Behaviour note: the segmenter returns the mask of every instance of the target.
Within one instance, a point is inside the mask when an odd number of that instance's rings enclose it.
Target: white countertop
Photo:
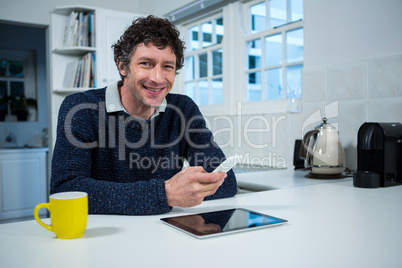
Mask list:
[[[306,170],[281,169],[277,170],[259,171],[247,173],[236,173],[236,177],[238,182],[238,186],[242,188],[255,190],[256,191],[268,190],[283,189],[295,187],[311,185],[325,183],[331,183],[352,180],[352,177],[347,177],[337,176],[331,177],[329,176],[317,178],[312,177]]]
[[[373,189],[354,188],[351,179],[310,183],[304,176],[293,176],[294,180],[300,179],[301,184],[296,180],[292,186],[289,182],[292,178],[287,170],[265,175],[273,178],[271,182],[278,180],[283,187],[279,190],[266,191],[241,195],[231,198],[204,202],[201,206],[190,208],[174,208],[171,213],[153,216],[130,216],[90,215],[86,232],[82,238],[71,240],[56,239],[53,233],[46,230],[34,221],[20,222],[0,225],[0,267],[7,267],[187,267],[355,267],[401,267],[402,260],[400,254],[402,246],[402,186]],[[286,219],[290,222],[281,226],[201,240],[192,237],[163,224],[159,219],[163,217],[224,209],[235,207],[243,207]],[[241,176],[240,181],[254,179],[253,174]]]

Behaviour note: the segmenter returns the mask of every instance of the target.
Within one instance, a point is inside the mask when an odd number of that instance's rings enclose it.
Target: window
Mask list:
[[[245,39],[246,47],[245,53],[247,58],[245,72],[246,80],[245,93],[245,100],[251,102],[292,98],[301,98],[301,71],[303,67],[303,46],[304,48],[302,23],[303,15],[303,0],[267,0],[263,2],[250,4],[246,10],[249,19],[248,28],[248,34]]]
[[[254,0],[250,1],[230,1],[219,9],[207,14],[200,14],[180,24],[181,32],[186,43],[185,65],[180,75],[179,90],[189,96],[199,105],[202,112],[207,115],[228,114],[238,114],[239,106],[243,113],[277,113],[290,112],[289,105],[290,101],[301,97],[301,73],[303,66],[304,57],[303,0]]]
[[[16,115],[19,120],[25,121],[27,114],[21,116],[21,112],[25,113],[25,106],[33,102],[36,102],[36,90],[34,62],[34,51],[24,50],[0,49],[0,121],[4,121],[6,115]]]
[[[223,16],[218,16],[207,19],[189,27],[187,35],[187,49],[185,57],[184,92],[189,96],[199,105],[223,105],[223,78],[222,65],[223,55],[222,42],[224,34]]]

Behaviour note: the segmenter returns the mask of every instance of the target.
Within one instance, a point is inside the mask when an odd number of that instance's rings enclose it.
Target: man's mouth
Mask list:
[[[158,92],[164,89],[165,88],[153,88],[144,86],[145,89],[153,92]]]

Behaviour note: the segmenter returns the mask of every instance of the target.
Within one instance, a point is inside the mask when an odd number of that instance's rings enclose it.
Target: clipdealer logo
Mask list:
[[[244,151],[244,148],[250,148],[250,150],[258,150],[277,147],[278,131],[280,124],[286,121],[286,115],[271,115],[270,119],[267,115],[254,115],[244,118],[240,101],[238,104],[236,116],[219,115],[210,119],[202,116],[196,116],[186,120],[182,111],[177,107],[168,103],[166,109],[170,109],[177,114],[179,131],[179,135],[168,142],[163,144],[157,144],[155,137],[158,130],[153,123],[148,124],[146,120],[130,116],[111,114],[106,114],[106,105],[104,101],[98,104],[94,103],[81,103],[71,108],[65,116],[64,121],[64,132],[69,142],[76,147],[82,149],[105,148],[114,148],[118,147],[119,160],[126,160],[126,148],[138,149],[148,143],[152,149],[165,149],[176,145],[184,139],[189,146],[198,149],[203,149],[211,145],[218,146],[215,139],[218,135],[221,141],[220,148],[233,148],[242,150],[242,164],[278,166],[279,165],[285,167],[285,159],[272,152],[267,152],[267,155],[259,157],[252,156],[252,153]],[[97,136],[95,140],[87,140],[79,135],[75,136],[75,121],[84,118],[81,113],[92,113],[93,118],[97,118]],[[193,133],[198,133],[209,132],[211,128],[211,120],[220,127],[212,131],[211,139],[204,144],[200,144],[193,140]],[[127,128],[132,127],[133,122],[139,129],[140,137],[135,141],[131,141],[127,139],[126,134]],[[144,163],[161,163],[161,160],[140,160]],[[132,161],[140,159],[139,155],[135,154],[129,157]],[[85,122],[80,124],[85,126]],[[89,123],[87,127],[92,127]]]

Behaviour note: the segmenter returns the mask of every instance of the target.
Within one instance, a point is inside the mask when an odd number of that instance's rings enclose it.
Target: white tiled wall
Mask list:
[[[334,64],[326,66],[326,86],[327,100],[332,101],[343,100],[358,99],[362,99],[366,98],[367,94],[367,63],[363,61],[359,61],[357,62],[344,63],[338,64]]]
[[[368,60],[368,97],[371,98],[398,97],[402,96],[402,55],[395,55],[391,56],[383,57]]]
[[[324,116],[338,129],[341,142],[345,150],[347,161],[347,166],[352,170],[357,168],[357,131],[364,122],[402,122],[402,54],[324,65],[304,68],[302,79],[302,112],[295,114],[283,114],[245,115],[241,116],[241,120],[236,116],[231,116],[236,133],[242,135],[236,137],[236,143],[232,146],[225,146],[223,150],[227,156],[237,153],[242,154],[249,154],[250,158],[264,158],[274,164],[282,163],[284,159],[288,168],[292,168],[294,143],[295,139],[301,139],[304,133],[314,128]],[[265,131],[250,133],[246,136],[242,132],[247,121],[254,116],[254,121],[249,126],[255,129],[265,129]],[[227,142],[228,133],[219,133],[216,138],[219,145]],[[213,131],[217,131],[223,127],[229,127],[220,124],[209,117]],[[260,149],[252,145],[264,144],[269,146]],[[257,119],[260,115],[267,121]],[[246,142],[246,138],[250,140],[252,146]],[[275,122],[278,118],[282,118],[276,125]],[[238,131],[240,121],[242,129]],[[270,127],[269,132],[266,121]],[[277,128],[273,129],[274,124]]]

